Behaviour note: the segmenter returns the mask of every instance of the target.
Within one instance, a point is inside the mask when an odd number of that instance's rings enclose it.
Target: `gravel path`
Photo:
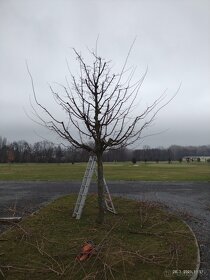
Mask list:
[[[109,182],[109,186],[110,190],[114,195],[123,196],[134,199],[157,201],[166,204],[173,211],[179,214],[192,228],[198,240],[201,252],[201,264],[199,280],[210,280],[210,183],[182,182],[177,183],[175,182],[130,182],[121,181],[119,182]],[[14,212],[17,215],[24,215],[32,212],[38,209],[50,201],[60,196],[78,191],[80,186],[80,182],[0,182],[0,216],[11,216]],[[92,192],[97,191],[94,183],[91,187]],[[0,231],[2,231],[6,228],[0,224]]]

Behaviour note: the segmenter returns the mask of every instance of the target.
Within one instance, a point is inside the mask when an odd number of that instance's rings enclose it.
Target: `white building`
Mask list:
[[[185,156],[184,158],[183,156],[183,161],[190,162],[207,162],[208,159],[210,159],[210,156]]]

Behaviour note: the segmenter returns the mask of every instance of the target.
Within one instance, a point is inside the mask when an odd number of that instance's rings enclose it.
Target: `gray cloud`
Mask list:
[[[71,48],[75,47],[87,55],[87,47],[93,48],[99,33],[99,51],[105,58],[113,60],[114,69],[119,69],[123,62],[133,39],[137,36],[136,42],[128,64],[137,66],[137,76],[142,74],[148,65],[149,71],[141,90],[141,97],[144,104],[148,104],[162,93],[168,87],[168,97],[171,97],[182,81],[182,86],[178,96],[161,112],[155,124],[148,133],[161,131],[170,128],[167,132],[145,139],[144,143],[153,146],[167,146],[173,144],[193,145],[210,144],[210,131],[208,123],[210,115],[209,109],[210,105],[209,89],[210,59],[209,53],[210,43],[209,21],[210,17],[210,2],[206,0],[186,0],[182,1],[170,0],[132,0],[98,1],[94,0],[82,1],[49,0],[43,1],[23,0],[17,1],[12,0],[8,1],[0,1],[0,131],[0,135],[8,137],[10,141],[24,138],[31,142],[39,140],[38,136],[34,133],[34,128],[39,134],[44,133],[29,120],[23,111],[23,107],[30,111],[29,95],[31,94],[31,88],[24,61],[27,60],[34,78],[39,96],[42,101],[51,104],[47,82],[64,82],[65,77],[68,73],[65,61],[67,56],[71,70],[75,71],[75,62],[72,56]]]

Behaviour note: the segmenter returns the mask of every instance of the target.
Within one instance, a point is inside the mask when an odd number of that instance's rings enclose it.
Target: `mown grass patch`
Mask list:
[[[87,163],[73,164],[62,164],[34,163],[25,163],[23,164],[0,164],[0,180],[24,180],[55,181],[60,180],[64,181],[71,180],[79,180],[83,177],[84,173]]]
[[[194,163],[186,164],[174,163],[170,164],[166,163],[138,163],[138,165],[134,165],[130,163],[127,162],[123,163],[104,163],[104,169],[106,180],[131,180],[154,181],[210,181],[210,164],[206,163]],[[43,180],[52,181],[75,181],[82,180],[87,163],[78,163],[74,164],[0,164],[0,180],[33,180],[45,181]]]
[[[75,195],[61,197],[41,210],[36,214],[27,218],[0,237],[0,267],[2,276],[9,280],[36,279],[67,279],[71,280],[90,279],[117,279],[121,280],[126,279],[143,280],[179,279],[166,276],[164,271],[181,270],[195,270],[197,253],[193,237],[187,226],[180,220],[165,210],[160,205],[149,202],[139,202],[117,198],[113,199],[118,212],[117,216],[107,212],[105,222],[101,227],[95,223],[97,212],[97,197],[92,195],[88,197],[81,220],[76,220],[71,216],[76,197]],[[87,261],[81,262],[75,259],[81,247],[87,239],[93,241],[96,247],[96,252]]]

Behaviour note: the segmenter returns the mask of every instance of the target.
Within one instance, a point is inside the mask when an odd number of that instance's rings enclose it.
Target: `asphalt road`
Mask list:
[[[210,279],[210,183],[184,182],[135,182],[129,182],[122,181],[118,182],[110,182],[108,183],[110,191],[113,195],[124,196],[134,199],[157,201],[166,204],[170,210],[175,212],[183,218],[192,228],[198,240],[201,253],[201,263],[199,279]],[[0,216],[10,216],[14,214],[19,215],[26,215],[38,209],[47,203],[60,196],[71,193],[75,193],[79,192],[80,182],[0,182]],[[91,193],[96,191],[95,185],[93,184],[90,189]],[[0,231],[2,231],[6,228],[0,224]]]

